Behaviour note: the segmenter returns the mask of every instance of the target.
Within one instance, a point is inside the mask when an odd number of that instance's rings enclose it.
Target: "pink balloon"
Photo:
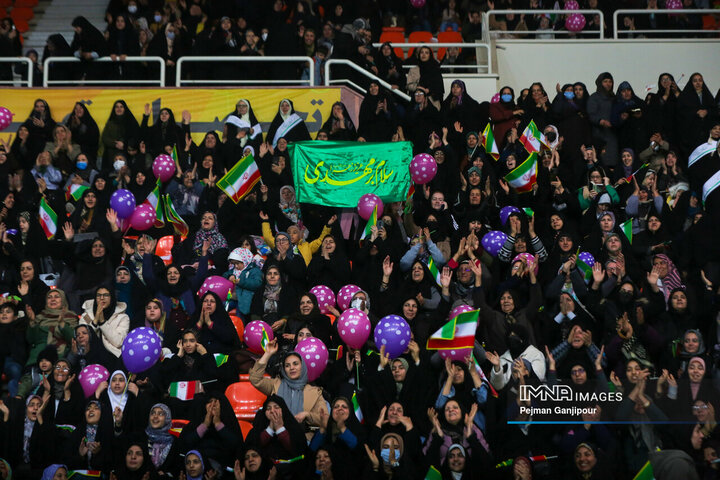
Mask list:
[[[169,181],[175,173],[175,163],[170,155],[164,154],[159,154],[155,159],[152,167],[154,175],[163,182]]]
[[[432,155],[426,153],[422,153],[415,156],[410,163],[410,172],[413,182],[419,185],[423,185],[428,183],[433,179],[437,172],[437,163]]]
[[[352,297],[362,288],[352,284],[348,284],[350,285],[346,285],[339,290],[337,294],[337,305],[341,311],[347,310],[349,308]]]
[[[101,383],[108,380],[110,373],[105,367],[99,364],[92,364],[86,366],[80,373],[78,376],[78,380],[83,390],[85,397],[88,398],[93,394]]]
[[[466,362],[467,357],[472,353],[473,348],[458,348],[460,349],[446,350],[440,350],[438,351],[442,359],[450,358],[451,360],[455,360],[459,361]]]
[[[539,265],[535,261],[534,256],[529,253],[525,252],[519,254],[515,256],[512,262],[513,264],[517,261],[524,261],[526,265],[534,265],[534,274],[537,275],[539,270]]]
[[[234,286],[232,282],[221,276],[214,275],[206,278],[198,291],[198,298],[202,297],[206,292],[210,291],[218,295],[221,300],[225,301],[230,293],[231,293]]]
[[[150,204],[145,203],[136,207],[130,218],[130,224],[133,229],[140,231],[144,231],[153,227],[156,219],[156,211]]]
[[[577,1],[575,0],[569,0],[565,2],[565,4],[564,8],[567,10],[579,10],[579,5]]]
[[[586,24],[586,21],[584,16],[580,14],[572,14],[566,19],[565,24],[567,30],[573,32],[578,32],[582,31]]]
[[[294,351],[300,354],[306,366],[308,375],[308,380],[312,382],[318,378],[322,374],[326,367],[328,362],[329,354],[328,350],[324,344],[320,339],[313,337],[303,339],[297,344]]]
[[[346,344],[351,348],[358,349],[364,345],[370,334],[370,322],[366,313],[358,309],[350,308],[343,312],[337,322],[337,329],[342,340]]]
[[[11,125],[13,116],[14,114],[8,109],[4,107],[0,107],[0,131],[4,130]]]
[[[336,307],[335,295],[333,291],[329,287],[322,285],[316,285],[310,289],[310,293],[312,293],[317,299],[319,308],[322,314],[326,314],[330,313],[329,307]]]
[[[500,93],[495,93],[491,99],[491,103],[499,103],[500,101]]]
[[[683,8],[683,4],[681,0],[667,0],[666,3],[665,8],[668,9],[681,9]]]
[[[411,5],[415,8],[422,8],[425,4],[425,0],[410,0]]]
[[[452,309],[448,318],[451,320],[451,319],[455,318],[458,314],[469,312],[474,310],[474,308],[468,305],[464,304],[460,305],[459,305]]]
[[[359,216],[365,220],[368,220],[371,216],[376,205],[377,205],[377,215],[378,219],[382,216],[384,205],[381,199],[377,195],[370,193],[361,196],[359,200],[357,205],[358,211]]]
[[[264,352],[262,344],[263,327],[270,341],[274,339],[274,334],[270,325],[261,320],[254,320],[247,324],[244,330],[243,336],[244,342],[250,351],[257,354],[261,354]]]

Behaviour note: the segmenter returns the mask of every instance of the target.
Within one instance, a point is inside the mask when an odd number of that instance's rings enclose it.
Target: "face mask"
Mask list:
[[[555,141],[557,137],[555,132],[547,132],[549,133],[545,134],[546,139],[550,142],[554,142]]]
[[[574,92],[569,91],[565,91],[564,94],[565,98],[571,100],[569,99],[573,99],[575,96]]]
[[[507,103],[511,102],[512,98],[513,97],[509,94],[504,94],[502,95],[501,96],[501,100],[506,103]]]
[[[351,307],[354,308],[365,311],[365,302],[364,300],[360,298],[355,298],[357,299],[353,299],[351,303]]]
[[[160,15],[155,15],[153,18],[155,23],[160,23],[162,19],[162,16]]]
[[[174,40],[175,36],[175,33],[173,32],[167,32],[166,34],[166,38],[171,41]]]
[[[128,12],[132,14],[135,14],[137,11],[137,6],[135,5],[129,5],[128,8]]]
[[[113,166],[115,170],[115,171],[119,171],[121,168],[125,166],[125,162],[121,160],[116,160],[115,162],[114,160]]]
[[[79,161],[77,162],[76,163],[76,167],[80,170],[84,170],[87,168],[88,164],[88,163],[83,161]]]
[[[41,173],[45,173],[47,170],[47,165],[42,165],[38,167],[38,171]]]
[[[387,448],[381,450],[381,456],[384,462],[388,464],[390,464],[390,450],[391,449]],[[398,465],[398,460],[400,456],[399,452],[396,449],[395,454],[395,462],[391,465],[394,466]]]
[[[263,32],[261,35],[262,40],[265,41],[267,40],[268,34],[267,32]]]

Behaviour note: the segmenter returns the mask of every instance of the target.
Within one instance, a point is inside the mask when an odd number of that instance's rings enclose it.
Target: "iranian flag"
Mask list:
[[[175,382],[171,383],[169,390],[170,396],[177,398],[180,400],[192,400],[196,393],[200,393],[200,381],[182,381],[180,382]]]
[[[101,471],[97,470],[73,470],[69,472],[67,479],[80,480],[86,478],[101,478]]]
[[[155,209],[156,213],[155,227],[161,228],[165,225],[160,189],[161,191],[161,182],[158,178],[155,188],[149,193],[147,197],[143,203],[151,205]]]
[[[429,469],[424,478],[424,480],[442,480],[442,475],[439,471],[438,469],[431,465]]]
[[[655,476],[654,477],[654,472],[650,461],[647,461],[645,465],[641,468],[633,479],[634,480],[654,480]]]
[[[356,391],[355,393],[354,391],[352,396],[351,401],[353,405],[354,412],[356,417],[361,424],[364,424],[364,416],[359,405],[359,404]]]
[[[530,192],[536,183],[537,169],[537,154],[532,152],[524,162],[505,176],[505,180],[520,193]]]
[[[224,192],[237,204],[244,196],[248,194],[261,178],[260,172],[256,164],[252,155],[248,155],[240,160],[227,174],[215,184]]]
[[[229,355],[222,354],[217,353],[213,355],[215,356],[214,357],[217,368],[228,362],[229,359]]]
[[[180,236],[183,241],[187,237],[189,232],[189,228],[187,224],[181,216],[177,213],[168,193],[163,196],[163,201],[164,203],[168,221],[172,226],[176,234],[180,235]]]
[[[80,200],[84,192],[90,188],[86,186],[81,184],[72,184],[67,187],[65,194],[66,201],[69,201],[71,197],[75,202]]]
[[[371,216],[368,220],[360,238],[362,240],[372,235],[372,231],[371,228],[373,225],[377,225],[377,203],[373,209]]]
[[[440,271],[431,256],[429,259],[427,266],[438,286],[442,285],[441,284],[440,279],[441,279],[441,275]]]
[[[546,138],[542,132],[541,133],[532,119],[523,132],[520,138],[521,143],[523,144],[528,153],[540,152],[543,147],[549,149]]]
[[[268,334],[264,327],[262,327],[261,347],[262,347],[263,351],[266,351],[267,346],[270,341]]]
[[[46,235],[47,239],[51,239],[55,236],[57,229],[57,215],[47,203],[44,197],[40,200],[39,213],[39,217],[40,223]]]
[[[490,123],[488,123],[483,133],[483,146],[488,154],[492,156],[496,161],[499,159],[499,149],[494,137],[491,127]]]
[[[429,350],[447,350],[465,348],[473,348],[475,334],[479,316],[479,310],[474,310],[469,312],[461,313],[444,325],[438,330],[428,339],[426,348]]]
[[[632,243],[633,238],[632,223],[632,219],[628,219],[628,220],[621,224],[620,227],[623,232],[628,239],[631,245]]]

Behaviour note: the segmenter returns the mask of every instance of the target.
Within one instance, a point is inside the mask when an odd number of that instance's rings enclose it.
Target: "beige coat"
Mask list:
[[[326,402],[322,395],[322,388],[308,384],[304,387],[303,396],[303,410],[309,414],[306,421],[309,425],[316,426],[322,426],[322,418],[321,411],[327,411]],[[267,396],[277,393],[282,381],[281,377],[271,378],[264,377],[265,372],[267,365],[258,361],[249,372],[249,380],[254,387]]]
[[[111,316],[100,325],[94,324],[95,314],[93,308],[94,300],[91,299],[84,302],[82,306],[84,311],[79,323],[87,325],[91,328],[98,337],[102,339],[104,347],[116,357],[120,357],[122,344],[129,331],[130,320],[128,316],[125,312],[126,308],[126,304],[122,302],[117,302],[115,310]]]

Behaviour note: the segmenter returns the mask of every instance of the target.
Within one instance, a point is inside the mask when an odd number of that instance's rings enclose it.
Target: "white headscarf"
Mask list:
[[[125,380],[126,384],[124,391],[120,394],[115,394],[109,386],[107,391],[111,405],[111,408],[114,413],[115,408],[118,407],[124,411],[124,410],[128,397],[127,389],[128,381],[126,374],[121,370],[115,370],[109,378],[111,383],[114,377],[119,374],[122,375]]]

